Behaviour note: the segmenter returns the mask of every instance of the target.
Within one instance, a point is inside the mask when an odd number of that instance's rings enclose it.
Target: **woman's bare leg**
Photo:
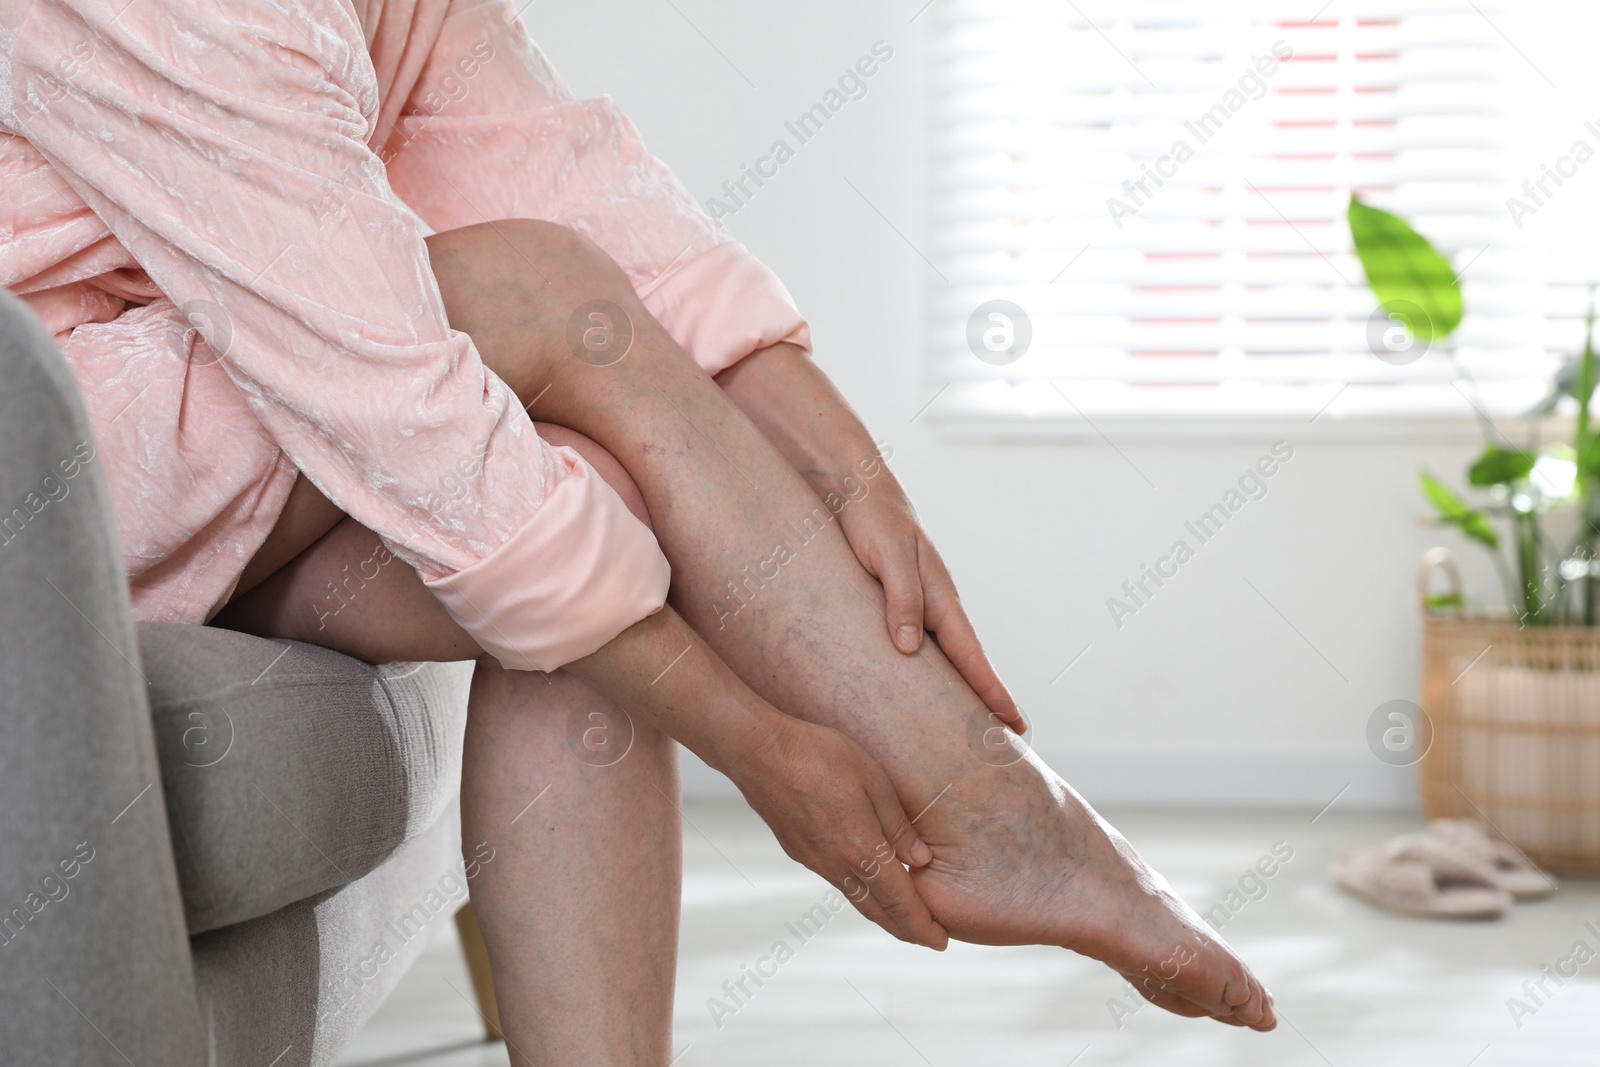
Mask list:
[[[631,720],[575,677],[503,670],[458,628],[407,565],[390,558],[371,580],[348,582],[363,561],[384,560],[376,534],[333,510],[333,528],[307,549],[294,541],[317,536],[316,517],[332,508],[303,481],[298,495],[306,505],[280,526],[275,544],[291,560],[231,603],[213,623],[261,635],[310,641],[373,661],[478,659],[471,690],[462,785],[463,840],[496,850],[471,883],[472,900],[491,956],[501,1020],[513,1064],[582,1067],[669,1063],[681,885],[681,851],[676,748],[661,732]],[[575,446],[626,495],[634,492],[612,460],[576,435],[546,426],[545,435]]]
[[[577,679],[560,670],[548,677],[503,669],[484,656],[475,673],[463,772],[462,817],[467,841],[488,840],[497,850],[495,862],[482,868],[471,894],[489,948],[502,1022],[515,1066],[666,1064],[674,1058],[670,1046],[682,872],[676,748],[669,738],[641,722],[635,723]]]
[[[983,739],[993,721],[935,646],[909,658],[892,648],[884,628],[882,595],[810,488],[647,313],[616,266],[576,234],[541,222],[502,222],[435,235],[429,250],[453,326],[471,334],[486,363],[544,418],[580,431],[614,453],[643,492],[657,536],[674,568],[672,603],[746,682],[778,708],[847,733],[883,764],[937,858],[916,874],[921,893],[952,936],[980,943],[1054,943],[1099,958],[1135,980],[1152,1000],[1170,1009],[1268,1029],[1273,1023],[1269,997],[1238,960],[1069,786],[1031,754],[995,752]],[[610,302],[611,328],[630,331],[627,353],[569,350],[569,316],[596,299]]]

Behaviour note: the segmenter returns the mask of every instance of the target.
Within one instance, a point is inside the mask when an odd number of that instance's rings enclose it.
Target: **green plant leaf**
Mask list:
[[[1446,338],[1459,326],[1463,312],[1462,292],[1451,267],[1432,245],[1399,216],[1366,205],[1352,196],[1347,212],[1352,236],[1369,285],[1381,305],[1419,340],[1432,342]]]
[[[1447,487],[1428,472],[1424,471],[1420,476],[1425,493],[1438,511],[1441,517],[1448,520],[1456,519],[1472,510],[1469,506],[1458,497]]]
[[[1438,511],[1440,522],[1456,526],[1467,536],[1491,548],[1498,548],[1499,536],[1482,511],[1472,508],[1464,502],[1452,491],[1425,470],[1420,476],[1425,493]]]
[[[1580,477],[1587,476],[1592,477],[1600,473],[1600,435],[1591,435],[1589,440],[1585,442],[1582,452],[1578,454]]]
[[[1486,448],[1469,470],[1469,483],[1475,486],[1503,485],[1528,476],[1535,465],[1535,457],[1525,451],[1506,449],[1492,445]]]
[[[1483,512],[1473,511],[1457,523],[1464,534],[1492,549],[1498,548],[1499,536]]]
[[[1579,469],[1579,495],[1588,496],[1591,488],[1588,481],[1597,473],[1595,441],[1600,437],[1592,431],[1590,405],[1597,383],[1596,355],[1593,343],[1595,312],[1595,292],[1591,285],[1590,301],[1585,320],[1585,344],[1577,365],[1577,380],[1574,392],[1578,407],[1575,429],[1575,444]]]

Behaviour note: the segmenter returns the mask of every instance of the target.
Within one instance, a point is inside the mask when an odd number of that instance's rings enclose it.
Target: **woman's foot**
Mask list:
[[[934,917],[958,940],[991,945],[1056,944],[1101,961],[1123,974],[1151,1003],[1184,1016],[1208,1015],[1223,1022],[1264,1031],[1276,1026],[1271,995],[1231,950],[1109,824],[1031,752],[1008,767],[979,766],[954,783],[917,821],[917,830],[934,851],[934,862],[912,874]]]

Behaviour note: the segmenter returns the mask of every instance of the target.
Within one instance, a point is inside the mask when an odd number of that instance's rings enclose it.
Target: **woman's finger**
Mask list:
[[[886,841],[895,859],[909,867],[918,868],[926,865],[934,858],[931,849],[919,836],[896,800],[892,811],[880,811],[885,830]],[[898,824],[891,822],[898,816]]]
[[[947,934],[942,941],[933,936],[933,931],[919,930],[906,921],[904,914],[894,914],[876,897],[871,889],[854,877],[846,877],[844,887],[839,889],[863,916],[897,939],[909,943],[942,950],[947,943]],[[935,924],[935,930],[942,932]]]
[[[933,855],[928,845],[917,835],[886,776],[874,766],[875,775],[867,776],[867,796],[893,854],[871,864],[863,873],[872,893],[901,927],[913,933],[916,942],[941,950],[948,944],[948,933],[935,921],[902,862],[920,867],[932,861]]]
[[[912,867],[923,867],[934,858],[931,849],[920,837],[909,819],[891,783],[880,767],[874,762],[862,769],[862,779],[868,799],[887,842],[900,862]]]
[[[885,615],[892,643],[903,653],[912,654],[920,648],[924,634],[924,597],[915,539],[895,541],[886,547],[880,547],[875,561],[877,574],[886,595]]]
[[[940,648],[984,704],[996,717],[1019,734],[1025,731],[1026,723],[1016,703],[986,655],[960,601],[949,573],[931,545],[925,545],[919,556],[922,569],[922,592],[925,602],[924,615],[927,629],[933,632]]]
[[[869,882],[858,879],[853,883],[866,889],[864,894],[858,889],[855,895],[857,909],[901,939],[941,951],[947,947],[949,936],[947,931],[935,921],[925,903],[921,898],[908,871],[892,860],[880,866],[876,876]]]

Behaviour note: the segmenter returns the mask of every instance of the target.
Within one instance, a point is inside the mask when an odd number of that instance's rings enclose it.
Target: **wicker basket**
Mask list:
[[[1442,568],[1459,594],[1461,580],[1456,561],[1447,549],[1435,548],[1424,555],[1418,582],[1424,608],[1422,706],[1433,726],[1432,745],[1421,764],[1422,806],[1427,817],[1470,817],[1486,822],[1547,869],[1569,873],[1600,873],[1600,627],[1520,627],[1504,616],[1428,612],[1427,588],[1433,570]]]

